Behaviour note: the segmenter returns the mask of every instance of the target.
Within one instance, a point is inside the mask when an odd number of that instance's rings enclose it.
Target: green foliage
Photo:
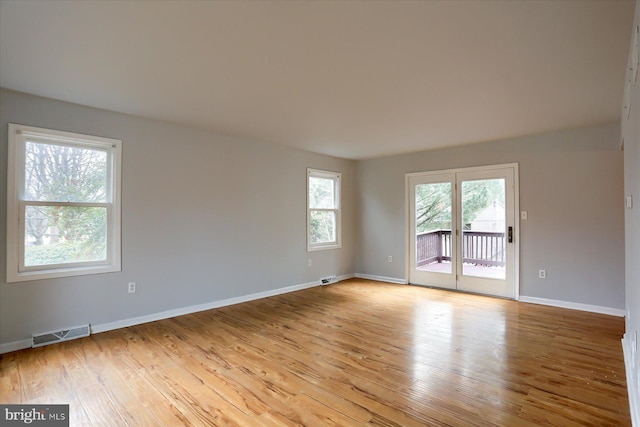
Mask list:
[[[105,151],[95,149],[28,141],[25,146],[25,199],[32,201],[97,203],[106,202],[107,174],[107,156]],[[102,207],[54,206],[39,206],[27,205],[25,216],[25,228],[26,234],[25,265],[44,265],[87,260],[104,259],[106,254],[106,209]]]
[[[452,185],[448,183],[434,183],[432,184],[424,184],[416,186],[416,228],[418,233],[440,229],[452,230],[451,206],[452,196]],[[462,182],[463,224],[470,224],[479,213],[496,200],[504,205],[504,180],[500,179],[466,181]]]
[[[105,259],[106,249],[105,244],[100,245],[93,242],[79,242],[65,243],[67,242],[47,245],[34,246],[29,246],[25,248],[25,265],[29,266],[42,265],[48,265]]]
[[[335,209],[337,204],[336,197],[335,181],[331,178],[313,177],[309,177],[309,189],[310,225],[311,243],[317,243],[336,242],[336,216],[335,211],[322,209]]]
[[[335,229],[335,213],[332,211],[310,211],[310,223],[311,243],[320,243],[333,242],[336,240]]]
[[[451,229],[451,183],[435,183],[433,184],[424,184],[416,187],[416,225],[418,233],[441,229]]]
[[[470,224],[476,217],[479,213],[495,201],[500,202],[503,206],[505,201],[504,180],[500,179],[493,179],[491,180],[486,180],[466,181],[462,182],[463,220],[463,224]]]

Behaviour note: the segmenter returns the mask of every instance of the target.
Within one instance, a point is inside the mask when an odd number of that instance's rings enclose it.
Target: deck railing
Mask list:
[[[505,232],[464,231],[462,240],[463,262],[477,265],[488,266],[505,266]],[[417,234],[416,239],[417,266],[419,267],[436,262],[451,261],[451,230],[436,230]]]

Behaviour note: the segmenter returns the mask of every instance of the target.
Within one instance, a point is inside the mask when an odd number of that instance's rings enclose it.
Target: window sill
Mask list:
[[[118,265],[105,265],[101,266],[80,267],[68,268],[59,268],[48,270],[42,270],[22,272],[7,272],[7,282],[10,283],[18,282],[39,280],[59,278],[86,275],[92,275],[97,274],[117,272],[121,271],[121,267]]]
[[[312,252],[326,250],[335,249],[339,249],[342,247],[341,243],[337,243],[339,244],[321,245],[307,246],[307,252]]]

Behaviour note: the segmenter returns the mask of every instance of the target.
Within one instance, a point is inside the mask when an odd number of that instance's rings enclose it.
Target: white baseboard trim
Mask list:
[[[626,311],[622,309],[600,306],[578,303],[566,301],[542,298],[525,296],[520,296],[519,300],[520,302],[537,304],[571,309],[610,315],[619,317],[623,317],[626,315]]]
[[[634,427],[640,427],[640,393],[638,381],[635,381],[633,377],[634,371],[632,367],[632,359],[631,345],[629,333],[625,333],[622,343],[625,365],[626,377],[632,425]],[[640,370],[640,366],[635,368]]]
[[[0,344],[0,354],[2,354],[20,350],[32,347],[32,339],[21,340],[7,343],[3,344]]]
[[[372,280],[392,283],[399,284],[407,284],[408,282],[404,279],[381,276],[365,274],[357,273],[356,272],[355,277],[358,278]]]
[[[318,281],[310,282],[262,292],[205,303],[151,314],[102,324],[91,325],[91,333],[94,334],[155,321],[222,307],[265,298],[296,291],[314,287],[322,285],[319,279]],[[0,354],[8,353],[14,351],[30,348],[32,345],[32,339],[26,339],[0,345]],[[355,277],[355,274],[348,274],[337,276],[337,282]]]

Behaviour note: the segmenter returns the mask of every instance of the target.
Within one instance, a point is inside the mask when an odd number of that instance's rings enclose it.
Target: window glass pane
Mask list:
[[[314,209],[332,209],[336,208],[335,203],[335,189],[334,187],[335,183],[334,179],[314,177],[309,177],[309,208]]]
[[[31,141],[27,141],[25,145],[25,178],[24,199],[34,201],[81,202],[91,202],[98,203],[107,202],[107,152],[102,150],[44,143]]]
[[[415,186],[416,250],[416,265],[419,270],[451,274],[452,270],[452,241],[452,184],[449,182],[439,183],[420,184]]]
[[[100,207],[26,206],[25,213],[25,266],[33,266],[106,260],[107,246],[106,242],[107,214],[106,208]]]
[[[463,252],[463,274],[469,276],[492,278],[504,280],[506,272],[506,238],[505,179],[489,179],[485,180],[477,180],[463,181],[461,188],[463,228],[462,248]]]
[[[452,215],[452,209],[451,205],[452,199],[452,185],[448,182],[440,183],[423,184],[415,186],[416,228],[416,232],[421,233],[434,230],[446,230],[451,231]]]
[[[310,227],[311,243],[314,244],[336,242],[336,213],[333,211],[310,211]]]

